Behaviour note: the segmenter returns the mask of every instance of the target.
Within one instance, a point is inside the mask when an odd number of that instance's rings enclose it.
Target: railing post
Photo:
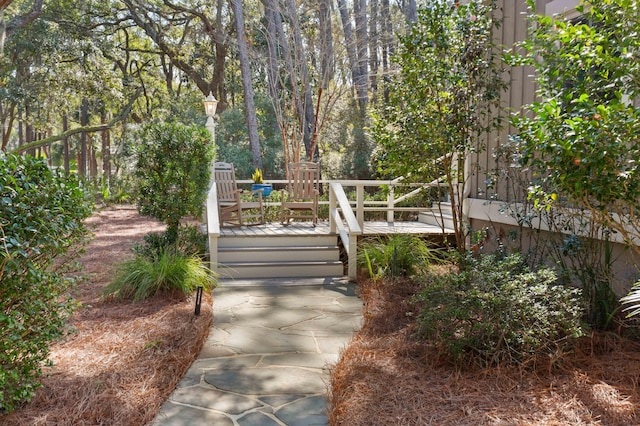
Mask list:
[[[335,210],[336,212],[337,206],[336,195],[332,185],[329,185],[329,221],[330,227],[329,232],[333,235],[336,231],[336,220],[334,216]]]
[[[356,185],[356,210],[357,220],[361,230],[364,226],[364,185]]]
[[[218,211],[217,196],[217,187],[215,183],[213,183],[208,194],[206,207],[207,221],[207,231],[209,247],[210,264],[210,268],[213,272],[218,270],[218,238],[220,234],[220,227]]]
[[[349,280],[354,282],[357,281],[357,242],[358,238],[357,234],[352,232],[349,236],[348,262],[348,274]]]
[[[388,207],[387,214],[387,222],[393,223],[394,221],[394,212],[395,202],[394,189],[395,187],[391,184],[390,183],[387,201],[388,205],[386,206]]]

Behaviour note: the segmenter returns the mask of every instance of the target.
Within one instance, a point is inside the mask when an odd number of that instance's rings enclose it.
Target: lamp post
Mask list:
[[[211,91],[208,96],[205,98],[204,103],[205,113],[207,116],[206,128],[210,131],[214,145],[215,147],[215,125],[214,118],[216,111],[218,102]]]
[[[210,183],[213,184],[215,177],[215,152],[216,148],[215,143],[215,125],[214,118],[216,111],[218,102],[211,92],[205,97],[204,101],[204,105],[205,113],[207,116],[207,121],[205,126],[210,133],[212,141],[214,153],[214,157],[210,166],[211,172],[211,178]]]

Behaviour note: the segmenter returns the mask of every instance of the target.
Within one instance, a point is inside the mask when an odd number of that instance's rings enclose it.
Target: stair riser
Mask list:
[[[233,250],[229,251],[222,249],[218,251],[218,262],[223,264],[229,262],[267,262],[290,261],[339,261],[339,251],[337,247],[333,249],[298,249],[280,250],[276,248],[264,248],[264,250]]]
[[[232,269],[221,266],[218,272],[222,278],[233,278],[237,279],[252,278],[276,278],[280,277],[284,278],[297,277],[301,278],[308,277],[320,277],[343,276],[343,264],[317,265],[299,265],[295,266],[289,265],[285,266],[274,264],[272,265],[262,265],[257,267],[245,266],[237,266]]]
[[[445,215],[441,215],[437,212],[432,213],[420,213],[419,216],[418,221],[424,223],[431,225],[437,226],[442,228],[444,224],[444,229],[454,229],[454,222],[451,216]]]
[[[235,236],[228,238],[222,237],[218,238],[218,249],[230,248],[251,247],[294,247],[329,246],[337,244],[337,236],[291,236],[275,237],[271,236],[267,237],[251,237]]]

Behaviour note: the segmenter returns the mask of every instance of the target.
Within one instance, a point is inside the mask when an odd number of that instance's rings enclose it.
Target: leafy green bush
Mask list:
[[[114,279],[104,290],[104,295],[119,300],[124,299],[141,300],[162,293],[179,293],[187,295],[193,292],[200,286],[207,291],[211,290],[215,283],[215,273],[206,267],[200,258],[196,256],[188,256],[168,250],[163,252],[156,258],[151,259],[139,256],[118,265]]]
[[[202,233],[198,226],[179,226],[176,241],[172,241],[170,236],[166,232],[160,233],[150,233],[144,236],[142,244],[134,246],[134,253],[151,260],[160,257],[162,253],[168,250],[188,256],[196,256],[203,259],[205,255],[207,242],[207,235]]]
[[[210,179],[210,165],[213,158],[213,145],[209,143],[210,135],[205,128],[172,123],[159,123],[146,126],[141,130],[137,151],[136,176],[138,180],[138,190],[137,205],[141,214],[151,216],[167,223],[167,235],[174,241],[182,218],[191,215],[198,217],[202,214]]]
[[[12,411],[16,405],[32,398],[39,384],[42,363],[49,355],[48,344],[61,336],[66,319],[76,304],[66,295],[72,280],[63,275],[81,244],[89,234],[83,220],[91,214],[91,204],[75,178],[52,172],[43,161],[32,158],[0,154],[0,299],[3,303],[0,307],[0,410]]]
[[[582,334],[581,320],[583,312],[578,289],[557,285],[555,273],[549,269],[530,271],[520,256],[512,255],[502,258],[492,255],[484,255],[478,259],[466,258],[460,271],[444,274],[433,273],[427,277],[424,289],[416,296],[416,301],[422,305],[418,320],[420,335],[427,339],[432,339],[444,354],[457,361],[469,357],[480,357],[483,363],[494,364],[524,361],[532,356],[551,352],[569,343],[571,337],[576,337]]]
[[[418,236],[405,234],[397,234],[387,238],[383,237],[365,240],[362,245],[361,250],[358,250],[358,264],[361,269],[366,268],[370,277],[374,279],[378,279],[383,277],[392,278],[408,277],[422,271],[437,259],[435,252],[430,246],[428,242]]]

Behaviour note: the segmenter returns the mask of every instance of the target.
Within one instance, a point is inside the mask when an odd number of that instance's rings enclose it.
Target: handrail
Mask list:
[[[413,207],[397,207],[397,204],[410,198],[416,195],[425,188],[448,186],[441,178],[427,183],[404,183],[404,178],[400,177],[392,180],[328,180],[324,179],[320,180],[320,184],[330,185],[333,183],[340,183],[342,187],[355,187],[356,191],[356,199],[349,202],[355,207],[354,211],[361,229],[364,225],[364,213],[368,211],[378,211],[387,213],[387,221],[392,223],[395,219],[395,212],[404,211],[418,211],[429,209],[431,206]],[[386,201],[365,200],[365,187],[381,187],[386,185],[389,190]],[[416,189],[395,199],[395,187],[412,187]],[[289,181],[278,179],[269,179],[264,181],[265,183],[276,184],[285,184]],[[239,179],[236,183],[246,185],[253,183],[251,179]],[[280,204],[276,202],[271,203],[267,201],[264,205],[271,206]],[[320,200],[319,205],[327,205],[329,202]]]
[[[330,222],[330,232],[334,233],[338,231],[343,245],[348,258],[348,275],[349,279],[355,281],[357,278],[357,236],[362,234],[362,230],[355,216],[342,186],[339,182],[334,182],[330,184],[329,218]]]
[[[217,185],[213,182],[208,192],[206,206],[207,230],[209,246],[210,264],[210,269],[216,272],[218,265],[218,238],[220,235],[220,227],[217,196]]]
[[[364,213],[371,211],[382,211],[387,212],[387,222],[394,222],[395,212],[404,211],[420,211],[427,210],[432,206],[398,207],[396,204],[418,194],[423,188],[446,186],[440,179],[427,183],[405,183],[403,177],[391,180],[320,180],[320,184],[329,185],[329,201],[319,201],[324,205],[329,204],[329,214],[330,230],[332,234],[338,232],[348,258],[348,275],[351,280],[357,280],[357,236],[362,235],[364,227]],[[216,184],[213,184],[208,192],[207,203],[207,221],[211,269],[216,270],[218,258],[218,238],[221,233],[218,213]],[[389,190],[386,201],[365,200],[365,187],[380,187],[387,186]],[[417,189],[397,198],[394,191],[396,187],[413,187]],[[349,200],[344,190],[344,186],[356,188],[356,200]],[[286,184],[288,180],[265,180],[265,183],[278,184]],[[250,184],[254,182],[249,178],[235,181],[239,184]],[[279,205],[278,202],[266,202],[265,205]]]

